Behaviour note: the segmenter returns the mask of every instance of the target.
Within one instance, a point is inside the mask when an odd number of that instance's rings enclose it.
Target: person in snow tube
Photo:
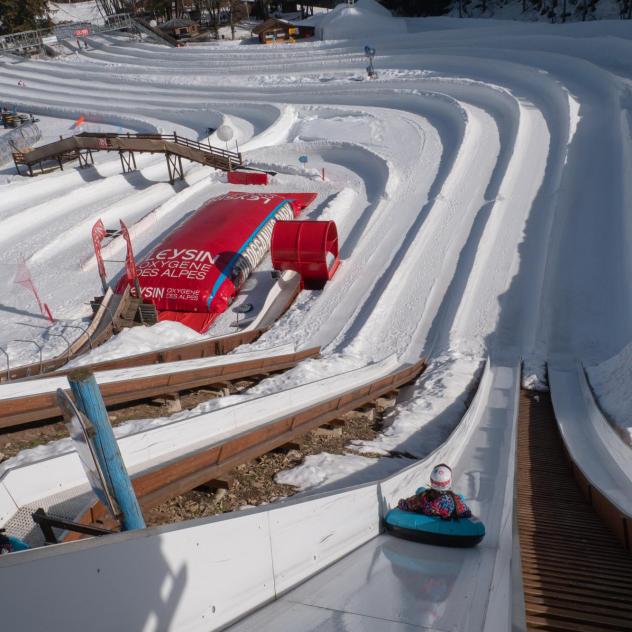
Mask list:
[[[5,535],[5,529],[0,529],[0,555],[6,554],[23,550],[30,549],[29,545],[17,538],[13,536]]]
[[[433,468],[430,478],[430,489],[423,489],[410,498],[398,500],[398,508],[404,511],[420,513],[429,516],[435,516],[444,520],[470,518],[473,514],[459,495],[452,493],[452,472],[450,467],[444,464],[439,464]]]
[[[459,547],[471,547],[481,542],[485,535],[485,526],[478,518],[474,517],[461,496],[452,492],[452,471],[446,464],[439,464],[433,468],[430,479],[430,489],[422,487],[417,490],[414,496],[399,501],[398,506],[390,510],[384,518],[385,528],[395,536],[428,544]]]

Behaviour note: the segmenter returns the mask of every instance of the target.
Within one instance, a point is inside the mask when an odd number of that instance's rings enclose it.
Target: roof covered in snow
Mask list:
[[[370,36],[396,35],[406,33],[406,24],[404,18],[396,18],[384,7],[375,0],[359,0],[355,4],[351,5],[344,3],[337,5],[334,10],[326,14],[314,16],[303,23],[315,25],[321,39],[333,40],[344,39],[351,37],[355,39]]]

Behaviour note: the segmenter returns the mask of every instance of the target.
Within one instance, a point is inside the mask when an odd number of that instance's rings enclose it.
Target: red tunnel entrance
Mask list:
[[[294,270],[300,274],[302,287],[309,289],[322,289],[328,280],[332,278],[340,263],[339,256],[338,237],[336,225],[333,221],[320,221],[303,220],[299,221],[277,221],[274,227],[271,244],[271,252],[273,267],[278,270]]]

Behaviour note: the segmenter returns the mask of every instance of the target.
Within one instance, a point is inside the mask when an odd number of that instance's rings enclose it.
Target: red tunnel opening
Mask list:
[[[340,264],[337,228],[334,221],[326,221],[300,220],[302,221],[277,221],[274,227],[271,243],[271,252],[273,267],[278,270],[294,270],[300,274],[302,287],[309,289],[322,289],[328,280],[332,278]]]

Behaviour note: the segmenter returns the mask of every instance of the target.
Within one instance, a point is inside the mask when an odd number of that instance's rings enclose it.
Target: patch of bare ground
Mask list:
[[[383,417],[385,410],[394,404],[395,394],[377,400],[374,406],[344,414],[340,421],[312,431],[302,437],[299,443],[264,455],[248,463],[240,465],[230,472],[228,489],[213,490],[202,487],[174,498],[145,513],[145,517],[148,527],[215,515],[236,510],[245,506],[259,506],[295,494],[297,490],[293,486],[276,484],[274,477],[278,472],[300,465],[306,456],[326,452],[337,454],[354,451],[348,447],[352,440],[369,440],[375,438],[383,429]]]
[[[371,440],[383,430],[383,415],[386,409],[394,405],[396,394],[392,393],[378,399],[373,405],[344,414],[339,421],[314,430],[300,438],[300,442],[266,454],[248,463],[240,465],[229,474],[229,488],[216,490],[202,487],[177,497],[145,513],[147,525],[153,526],[210,516],[236,510],[245,506],[258,506],[297,493],[295,487],[277,484],[273,479],[278,472],[300,465],[306,456],[326,452],[337,454],[354,451],[348,446],[352,440]],[[68,432],[63,421],[30,424],[14,429],[8,429],[0,433],[0,461],[14,456],[22,450],[67,437]],[[174,412],[174,400],[156,398],[150,401],[111,406],[108,411],[112,425],[117,426],[129,420],[167,416]],[[180,393],[179,404],[183,410],[192,408],[206,401],[230,394],[236,394],[256,384],[260,379],[248,379]]]
[[[108,407],[108,413],[112,426],[117,426],[131,420],[162,417],[172,414],[178,407],[184,410],[189,410],[204,402],[223,396],[238,393],[256,384],[257,380],[243,379],[234,382],[230,382],[189,391],[185,391],[180,394],[178,406],[174,409],[177,401],[167,398],[156,398],[132,404],[121,404]],[[60,419],[56,421],[38,422],[24,425],[14,428],[3,429],[0,433],[0,462],[17,455],[20,451],[68,437],[68,431],[63,421]]]

